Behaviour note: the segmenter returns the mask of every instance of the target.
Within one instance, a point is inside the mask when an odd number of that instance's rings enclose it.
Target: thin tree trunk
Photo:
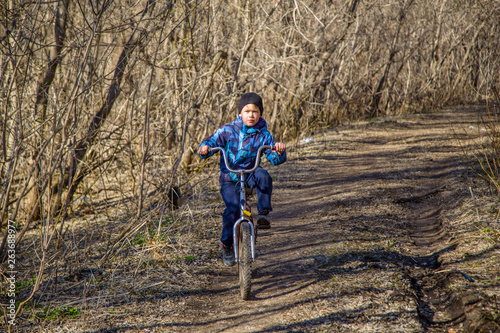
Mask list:
[[[392,41],[391,45],[388,59],[385,66],[384,72],[377,86],[377,88],[373,96],[372,102],[370,107],[370,111],[372,116],[377,116],[379,111],[379,104],[381,99],[382,91],[388,76],[390,70],[393,63],[394,57],[396,53],[396,49],[397,43],[402,26],[403,26],[406,14],[406,10],[412,5],[413,0],[409,0],[408,4],[403,4],[398,19],[398,23],[397,27],[396,32]]]
[[[61,55],[66,34],[67,10],[69,4],[69,0],[63,0],[56,3],[56,13],[54,27],[55,45],[53,49],[52,59],[49,62],[46,72],[37,89],[36,99],[34,109],[34,113],[37,124],[39,128],[38,132],[35,137],[35,144],[31,159],[31,165],[35,165],[34,174],[32,175],[29,187],[32,188],[28,200],[28,207],[38,207],[34,212],[33,219],[38,220],[41,216],[41,205],[37,204],[40,199],[40,187],[39,180],[41,172],[40,164],[35,162],[40,153],[39,149],[44,136],[44,124],[46,117],[46,113],[49,91],[51,85],[54,80],[57,68],[62,60],[63,56]]]
[[[140,21],[130,36],[121,53],[116,66],[111,84],[108,90],[105,102],[98,112],[94,115],[86,134],[80,142],[75,148],[70,165],[71,165],[70,171],[68,179],[69,189],[65,199],[64,205],[60,215],[62,219],[60,227],[60,234],[62,235],[65,217],[68,209],[76,191],[81,182],[90,171],[89,163],[82,163],[87,153],[91,148],[99,133],[101,127],[109,115],[116,100],[120,93],[120,86],[127,66],[133,52],[145,33],[145,30],[140,29],[140,24],[146,22],[144,19],[156,0],[149,0],[142,12]]]
[[[481,24],[477,29],[470,43],[467,46],[466,52],[463,58],[459,68],[457,76],[455,79],[452,87],[448,94],[448,99],[451,99],[459,84],[463,78],[467,76],[471,69],[471,67],[466,67],[467,62],[469,61],[470,55],[475,46],[476,46],[478,37],[485,25],[488,19],[484,18]]]

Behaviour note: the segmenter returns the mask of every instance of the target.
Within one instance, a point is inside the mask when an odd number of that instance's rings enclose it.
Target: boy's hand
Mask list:
[[[277,142],[275,145],[275,151],[280,155],[281,155],[285,152],[286,148],[286,145],[283,143]]]
[[[210,148],[206,145],[205,145],[199,148],[199,154],[202,155],[207,155],[208,153],[208,149]]]

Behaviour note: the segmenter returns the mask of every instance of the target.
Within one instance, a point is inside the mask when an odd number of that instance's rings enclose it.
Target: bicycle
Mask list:
[[[236,185],[237,192],[239,190],[240,202],[240,217],[235,223],[233,227],[233,244],[235,260],[238,264],[238,271],[241,299],[246,300],[250,299],[252,270],[252,264],[255,260],[255,243],[257,235],[257,229],[254,224],[250,208],[247,201],[246,183],[244,179],[244,175],[254,172],[260,164],[261,154],[264,149],[269,149],[274,150],[275,146],[265,145],[258,148],[255,164],[251,169],[235,169],[230,168],[225,150],[219,147],[209,148],[209,151],[221,151],[227,170],[238,175],[239,181]]]

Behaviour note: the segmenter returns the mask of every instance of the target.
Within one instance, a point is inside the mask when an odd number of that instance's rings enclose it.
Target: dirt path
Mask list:
[[[494,321],[484,321],[478,306],[485,307],[488,296],[499,292],[498,273],[498,245],[478,243],[474,245],[457,231],[456,220],[464,216],[465,203],[470,201],[469,187],[472,176],[463,158],[461,145],[468,143],[457,139],[473,138],[476,134],[478,108],[456,109],[438,113],[397,119],[388,119],[348,126],[316,136],[311,143],[302,143],[290,150],[288,163],[270,170],[275,178],[274,206],[272,230],[259,231],[251,301],[240,301],[236,267],[226,268],[219,259],[212,269],[197,273],[209,281],[207,289],[155,300],[146,305],[138,304],[135,311],[105,316],[98,327],[107,327],[86,332],[253,332],[470,332],[475,327],[489,328],[493,332],[499,327]],[[496,270],[494,282],[477,272],[492,267]],[[491,258],[496,260],[496,266],[491,266]]]
[[[441,212],[456,208],[457,199],[462,199],[464,186],[459,184],[468,172],[455,134],[476,124],[474,111],[466,113],[457,110],[407,119],[387,120],[345,128],[316,138],[309,144],[301,144],[293,151],[287,165],[272,170],[276,178],[273,229],[260,232],[258,242],[258,259],[255,266],[252,300],[239,301],[235,268],[219,267],[208,291],[183,299],[182,314],[175,318],[166,318],[165,330],[204,332],[245,332],[366,331],[419,332],[463,327],[465,305],[479,302],[481,297],[467,293],[449,293],[443,280],[440,287],[427,288],[441,277],[433,272],[449,269],[440,257],[456,249]],[[467,282],[459,273],[454,278]]]

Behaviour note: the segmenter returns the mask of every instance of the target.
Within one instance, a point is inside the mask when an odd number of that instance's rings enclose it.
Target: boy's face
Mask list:
[[[240,113],[240,115],[244,124],[251,127],[255,125],[259,121],[261,113],[259,107],[254,104],[246,104],[242,109]]]

